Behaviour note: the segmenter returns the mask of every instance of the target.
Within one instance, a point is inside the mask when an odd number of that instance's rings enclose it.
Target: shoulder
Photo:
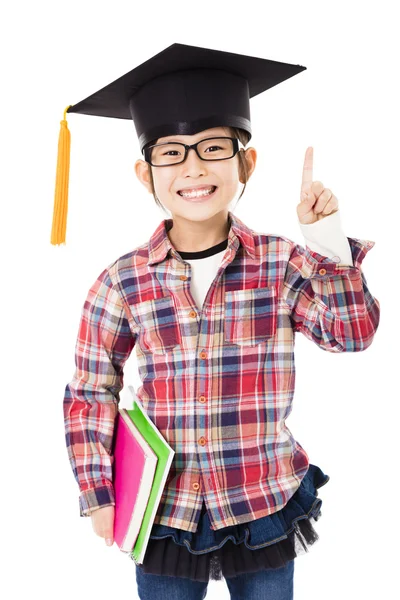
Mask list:
[[[118,276],[123,276],[123,273],[136,268],[140,268],[148,262],[148,241],[130,251],[113,260],[106,268],[109,273],[111,278]]]
[[[284,255],[291,252],[296,243],[286,236],[270,233],[259,232],[252,230],[253,237],[256,249],[258,250],[258,253],[263,255],[267,252],[275,252],[279,256]]]
[[[148,252],[148,242],[147,242],[116,258],[105,267],[99,277],[108,285],[114,289],[120,296],[126,299],[128,295],[137,293],[138,284],[143,278],[143,274],[147,272]]]

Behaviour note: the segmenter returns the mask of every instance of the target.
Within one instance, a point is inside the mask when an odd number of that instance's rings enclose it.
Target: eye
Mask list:
[[[222,149],[220,148],[222,147],[218,146],[214,145],[216,146],[212,146],[206,149],[206,151],[210,149],[211,148]]]

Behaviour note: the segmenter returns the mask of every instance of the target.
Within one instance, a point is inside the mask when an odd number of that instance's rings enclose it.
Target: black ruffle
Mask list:
[[[321,515],[322,500],[318,496],[317,489],[329,481],[329,476],[324,474],[319,467],[310,464],[309,469],[298,488],[283,509],[266,517],[245,523],[213,531],[214,541],[212,550],[202,547],[202,531],[206,522],[209,531],[209,520],[204,502],[197,531],[193,533],[157,524],[153,527],[142,565],[136,565],[146,573],[189,578],[193,580],[207,582],[211,579],[217,580],[259,570],[280,568],[298,556],[305,553],[319,538],[314,526]]]

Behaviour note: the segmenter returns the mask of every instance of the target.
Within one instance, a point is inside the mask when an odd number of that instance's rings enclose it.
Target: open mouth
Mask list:
[[[180,190],[177,192],[180,196],[186,200],[191,201],[200,201],[205,200],[209,198],[214,194],[217,189],[217,186],[210,186],[209,188],[205,188],[197,192],[194,191],[189,193],[182,190]]]

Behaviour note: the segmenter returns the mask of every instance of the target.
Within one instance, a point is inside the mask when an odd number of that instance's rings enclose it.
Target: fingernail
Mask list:
[[[112,546],[113,542],[113,540],[109,538],[106,539],[106,543],[108,546]]]

